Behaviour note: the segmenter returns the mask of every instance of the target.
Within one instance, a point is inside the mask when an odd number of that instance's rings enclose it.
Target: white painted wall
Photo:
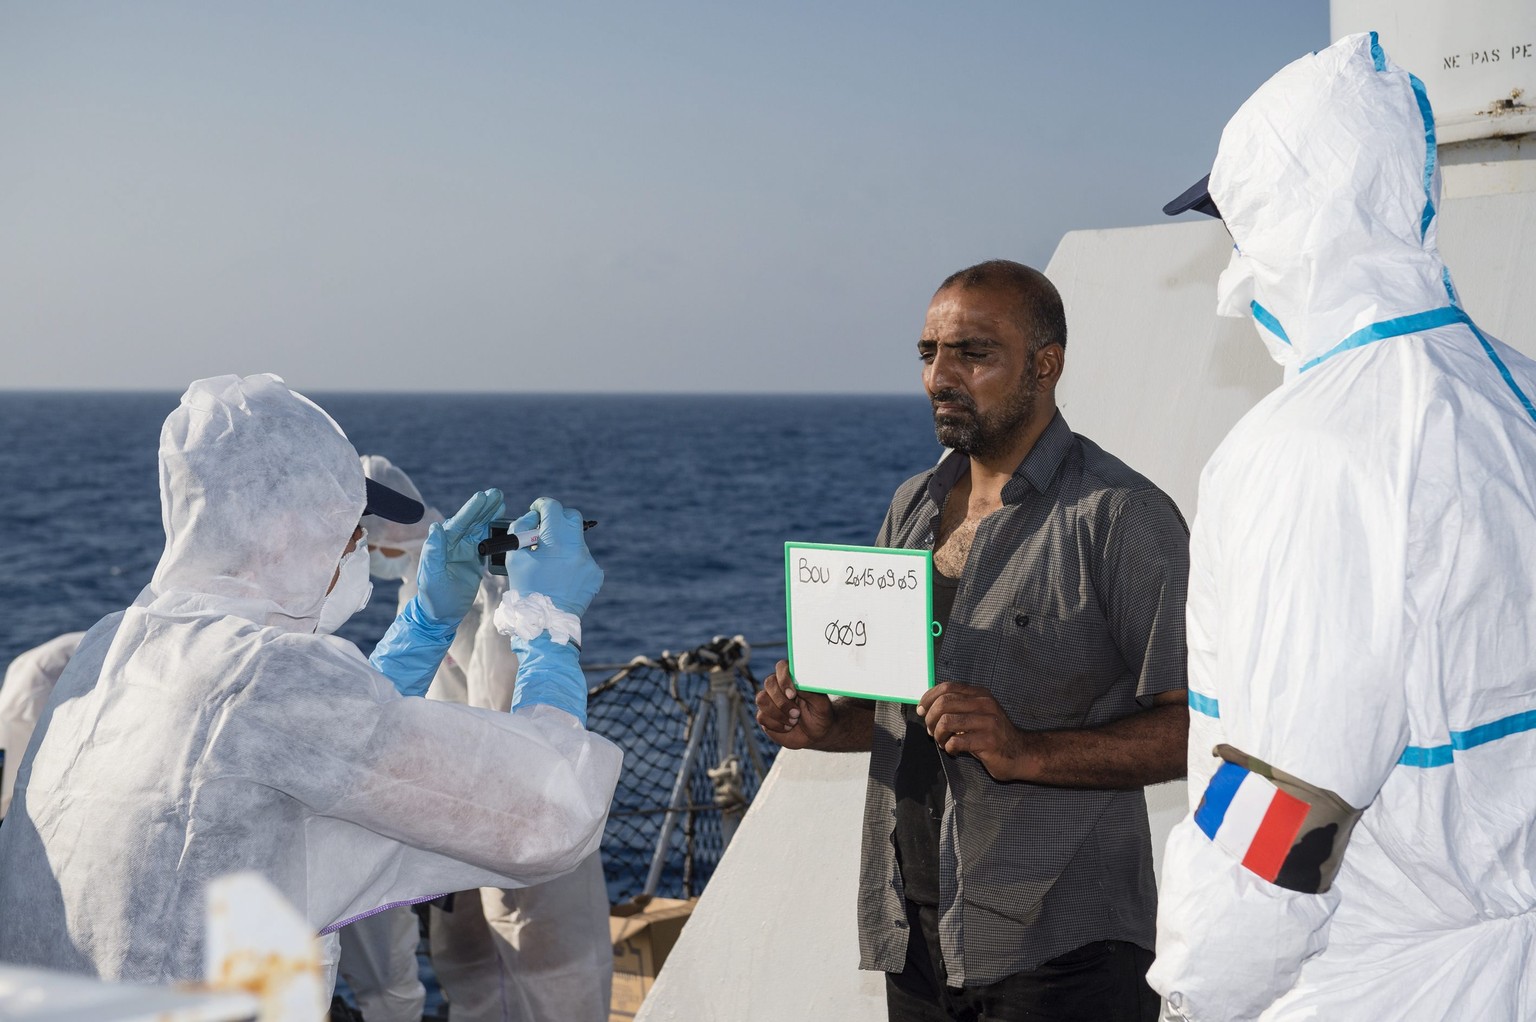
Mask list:
[[[855,918],[862,811],[869,755],[786,751],[781,752],[642,1007],[635,1022],[796,1022],[800,1020],[885,1020],[884,974],[859,971]]]
[[[1069,423],[1161,485],[1193,517],[1200,468],[1233,423],[1281,379],[1248,321],[1215,317],[1215,278],[1228,261],[1231,242],[1218,222],[1068,233],[1046,270],[1064,295],[1070,331],[1067,368],[1058,397]],[[639,1015],[639,1022],[793,1022],[800,1020],[884,1021],[883,975],[858,972],[855,897],[867,756],[785,752],[771,772]],[[1536,358],[1536,193],[1448,200],[1442,212],[1441,246],[1468,310],[1483,328]],[[1148,789],[1157,867],[1167,832],[1186,810],[1183,783]]]
[[[1481,328],[1536,359],[1536,189],[1516,192],[1445,201],[1439,226],[1440,246],[1465,308]]]
[[[1536,5],[1527,0],[1332,0],[1330,5],[1331,35],[1334,40],[1355,32],[1377,31],[1382,45],[1395,63],[1418,76],[1424,83],[1435,110],[1440,144],[1536,131]]]
[[[1198,474],[1212,451],[1241,415],[1281,380],[1280,367],[1271,361],[1250,320],[1221,318],[1214,315],[1216,278],[1231,256],[1231,240],[1215,220],[1136,228],[1072,232],[1063,238],[1046,271],[1063,295],[1069,327],[1066,370],[1058,392],[1059,405],[1072,428],[1126,461],[1167,491],[1191,519],[1196,510]],[[1536,193],[1524,192],[1445,200],[1439,220],[1440,247],[1466,309],[1481,328],[1536,359]]]
[[[1189,519],[1193,517],[1199,473],[1211,452],[1239,418],[1282,380],[1280,367],[1269,358],[1250,321],[1215,316],[1215,281],[1228,262],[1233,246],[1221,223],[1212,220],[1137,228],[1071,232],[1062,239],[1046,271],[1063,296],[1069,330],[1064,377],[1058,387],[1058,403],[1070,427],[1126,462],[1170,494]]]

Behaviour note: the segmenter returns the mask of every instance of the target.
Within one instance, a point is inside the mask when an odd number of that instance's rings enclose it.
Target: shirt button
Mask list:
[[[907,920],[903,919],[898,919],[894,921],[895,927],[900,930],[904,930],[908,928]]]
[[[1014,621],[1015,624],[1020,627],[1027,627],[1029,623],[1029,615],[1021,613],[1015,616]]]

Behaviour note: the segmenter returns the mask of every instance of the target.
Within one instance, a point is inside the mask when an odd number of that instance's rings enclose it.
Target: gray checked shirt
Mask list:
[[[1030,731],[1097,727],[1145,709],[1155,694],[1187,688],[1184,614],[1188,565],[1188,528],[1173,501],[1145,478],[1070,429],[1058,413],[1002,490],[1003,507],[980,523],[961,579],[936,668],[938,678],[990,688],[1014,725]],[[1156,898],[1145,800],[1141,790],[1093,790],[998,782],[971,756],[941,756],[948,788],[940,831],[940,943],[951,985],[985,985],[1094,941],[1122,940],[1153,948]],[[896,803],[893,789],[906,729],[899,705],[880,702],[876,709],[864,822],[859,909],[861,968],[902,971],[908,937],[903,885],[893,843]],[[880,546],[931,550],[946,495],[970,467],[966,455],[949,451],[934,469],[914,477],[898,488],[876,542]]]

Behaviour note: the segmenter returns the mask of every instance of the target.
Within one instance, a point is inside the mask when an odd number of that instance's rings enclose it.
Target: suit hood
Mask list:
[[[137,602],[164,611],[232,613],[259,623],[296,631],[313,631],[337,565],[360,519],[366,501],[363,471],[356,452],[338,425],[317,405],[289,388],[274,374],[245,377],[225,376],[193,382],[163,425],[160,444],[160,488],[166,545],[151,582]]]
[[[1402,330],[1403,320],[1426,315],[1445,317],[1455,312],[1455,292],[1437,247],[1438,173],[1433,112],[1421,81],[1388,59],[1373,32],[1348,37],[1288,65],[1257,90],[1226,125],[1208,187],[1235,242],[1234,260],[1222,280],[1223,312],[1250,311],[1290,376],[1321,364],[1334,354]],[[1411,330],[1440,324],[1414,321]]]

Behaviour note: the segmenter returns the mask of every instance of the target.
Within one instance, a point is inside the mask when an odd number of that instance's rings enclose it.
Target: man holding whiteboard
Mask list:
[[[860,885],[861,968],[885,971],[891,1020],[1156,1019],[1159,1001],[1143,978],[1152,959],[1156,898],[1143,786],[1183,776],[1188,723],[1184,623],[1188,530],[1172,500],[1125,464],[1071,431],[1055,405],[1054,389],[1063,370],[1066,327],[1061,298],[1043,274],[1001,259],[962,270],[942,282],[930,305],[918,348],[944,458],[897,490],[875,545],[933,551],[936,684],[917,705],[838,698],[798,689],[782,660],[758,697],[758,721],[785,748],[871,752]]]

